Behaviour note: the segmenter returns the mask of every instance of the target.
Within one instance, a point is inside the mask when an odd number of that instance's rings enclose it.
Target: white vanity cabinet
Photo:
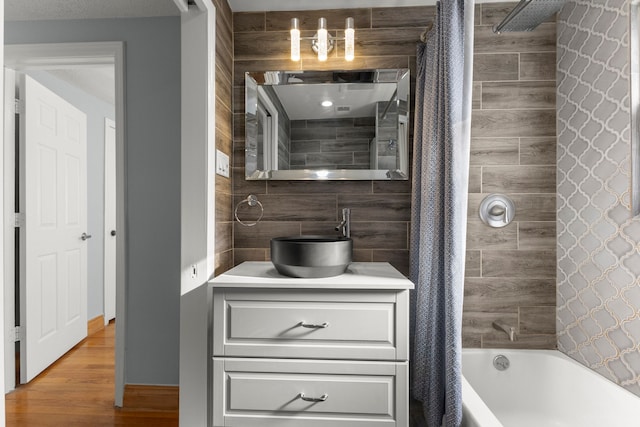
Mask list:
[[[408,426],[408,331],[409,291],[414,285],[387,263],[352,263],[345,274],[329,278],[307,279],[292,278],[279,275],[270,262],[246,262],[211,281],[211,362],[212,426],[260,426],[343,427]]]

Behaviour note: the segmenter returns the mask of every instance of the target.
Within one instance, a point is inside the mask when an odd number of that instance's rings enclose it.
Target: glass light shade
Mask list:
[[[352,61],[354,58],[355,42],[355,38],[354,19],[351,17],[347,17],[345,25],[345,61]]]
[[[317,38],[318,36],[317,45],[317,53],[319,61],[327,61],[328,43],[328,36],[326,20],[325,18],[319,18],[318,25]]]
[[[290,35],[291,43],[291,61],[300,61],[300,37],[299,22],[298,18],[292,18],[291,23]]]

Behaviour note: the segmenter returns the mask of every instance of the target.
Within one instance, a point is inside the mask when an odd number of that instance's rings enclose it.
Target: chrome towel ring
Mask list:
[[[255,195],[250,194],[247,198],[239,202],[236,206],[234,212],[235,219],[241,224],[248,227],[256,225],[262,218],[264,213],[264,209],[262,204]],[[247,223],[239,219],[238,215],[238,211],[239,207],[246,203],[250,207],[259,206],[261,210],[259,217],[253,222]]]

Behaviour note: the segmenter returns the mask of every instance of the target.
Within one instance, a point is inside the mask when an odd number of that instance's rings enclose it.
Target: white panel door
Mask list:
[[[104,187],[105,191],[104,234],[104,316],[105,324],[116,317],[116,220],[116,140],[115,121],[105,118],[105,183]]]
[[[25,215],[25,223],[20,229],[20,313],[25,335],[21,341],[21,383],[28,382],[85,337],[87,333],[87,183],[86,146],[87,142],[86,115],[28,76],[21,76],[20,94],[25,106],[20,118],[20,209]]]

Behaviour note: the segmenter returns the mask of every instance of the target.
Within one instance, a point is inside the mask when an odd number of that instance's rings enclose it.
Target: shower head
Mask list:
[[[508,32],[531,31],[561,9],[566,0],[521,0],[500,24],[493,27],[494,33]]]

